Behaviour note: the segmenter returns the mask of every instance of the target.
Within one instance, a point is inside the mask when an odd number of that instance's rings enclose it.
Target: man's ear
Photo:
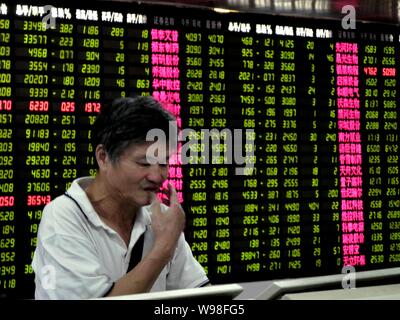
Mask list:
[[[109,158],[107,153],[104,147],[105,146],[101,144],[97,146],[95,152],[96,160],[100,170],[105,169],[109,161]]]

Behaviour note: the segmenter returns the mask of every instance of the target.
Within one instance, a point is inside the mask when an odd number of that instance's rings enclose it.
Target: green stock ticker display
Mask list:
[[[186,139],[180,143],[185,152],[172,159],[168,181],[175,185],[187,217],[185,235],[195,257],[204,267],[212,283],[241,282],[340,273],[343,266],[350,265],[359,271],[400,266],[400,212],[398,100],[399,34],[397,28],[391,25],[358,23],[356,30],[343,30],[340,21],[303,19],[241,13],[219,13],[207,10],[120,3],[86,2],[80,7],[70,7],[63,3],[54,3],[48,12],[42,6],[19,2],[0,2],[0,296],[5,297],[31,297],[34,275],[30,264],[37,241],[36,236],[44,205],[65,191],[76,177],[96,174],[94,147],[91,143],[91,126],[102,107],[118,97],[151,94],[176,116],[180,129],[191,129]],[[228,153],[243,154],[243,162],[239,164]],[[242,139],[238,142],[233,129],[242,129]],[[237,174],[237,167],[244,167],[243,174]]]

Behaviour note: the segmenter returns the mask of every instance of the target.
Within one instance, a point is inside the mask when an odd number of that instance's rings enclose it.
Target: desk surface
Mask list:
[[[119,296],[113,297],[99,298],[102,300],[157,300],[192,299],[199,299],[208,298],[217,299],[219,298],[232,299],[242,292],[243,290],[242,286],[235,284],[226,284],[222,285],[214,285],[197,288],[184,289],[145,293]]]
[[[400,284],[394,284],[390,285],[385,285],[366,287],[357,288],[351,289],[342,289],[319,291],[285,294],[282,298],[282,300],[400,300]]]

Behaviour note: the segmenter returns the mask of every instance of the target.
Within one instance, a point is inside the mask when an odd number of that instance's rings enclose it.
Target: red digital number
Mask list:
[[[89,102],[85,103],[85,112],[94,112],[99,113],[101,108],[101,103],[93,102]]]
[[[35,101],[30,101],[29,106],[29,110],[32,111],[40,111],[38,112],[48,111],[49,107],[49,102],[47,101],[43,101],[33,100]]]
[[[28,195],[27,200],[27,205],[30,206],[41,206],[46,204],[50,202],[51,200],[51,196],[49,195]]]
[[[13,206],[14,204],[14,196],[0,196],[0,207],[4,207]]]
[[[61,111],[64,112],[74,112],[75,110],[75,102],[62,102],[61,105]]]
[[[5,111],[10,111],[12,108],[12,101],[10,100],[0,100],[0,111],[7,110]]]

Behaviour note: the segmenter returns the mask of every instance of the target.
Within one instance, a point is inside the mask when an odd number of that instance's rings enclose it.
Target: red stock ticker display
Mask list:
[[[358,23],[356,30],[342,30],[341,21],[331,20],[322,21],[240,13],[221,14],[208,10],[119,3],[115,5],[103,1],[86,3],[81,7],[69,7],[64,3],[53,3],[50,12],[40,6],[17,2],[0,2],[0,297],[30,297],[33,286],[33,271],[30,264],[37,241],[36,236],[44,205],[63,193],[77,177],[97,174],[90,130],[100,109],[115,98],[151,94],[178,118],[178,127],[187,135],[179,141],[178,152],[171,160],[168,182],[174,183],[187,217],[185,235],[195,257],[204,267],[213,283],[239,282],[340,273],[344,266],[354,266],[357,271],[400,266],[400,213],[398,99],[399,34],[397,29],[389,25]],[[245,169],[238,175],[238,167]]]

